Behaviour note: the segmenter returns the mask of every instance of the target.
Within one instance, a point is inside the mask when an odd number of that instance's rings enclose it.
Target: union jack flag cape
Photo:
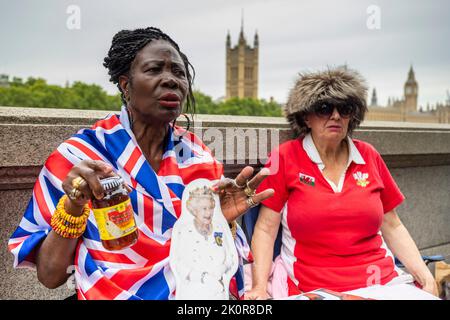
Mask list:
[[[62,183],[71,168],[84,159],[101,160],[113,166],[115,170],[133,190],[130,195],[139,232],[138,242],[131,247],[117,251],[108,251],[102,246],[94,215],[90,215],[85,233],[78,241],[74,264],[78,299],[173,299],[175,295],[175,278],[169,266],[169,257],[172,227],[181,213],[181,202],[184,186],[197,178],[217,180],[223,177],[223,166],[211,154],[207,147],[193,134],[177,126],[170,127],[159,171],[155,172],[145,158],[130,128],[128,114],[123,106],[120,115],[113,114],[97,122],[89,129],[83,129],[60,145],[47,159],[34,186],[33,194],[19,226],[9,240],[9,250],[14,254],[14,268],[35,266],[35,249],[44,239],[51,230],[50,221],[58,201],[63,194]],[[240,265],[237,273],[230,283],[230,293],[242,299],[244,292],[243,269],[243,259],[251,260],[251,254],[243,231],[239,227],[235,241],[237,250],[240,257]]]

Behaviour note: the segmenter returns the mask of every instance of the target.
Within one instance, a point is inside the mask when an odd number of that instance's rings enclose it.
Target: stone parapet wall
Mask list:
[[[0,299],[23,298],[37,299],[41,298],[58,299],[69,295],[73,292],[64,287],[54,290],[48,290],[38,283],[34,272],[12,269],[12,256],[7,250],[7,240],[19,222],[32,192],[33,185],[45,159],[59,144],[81,128],[89,126],[111,112],[76,110],[15,108],[0,107],[0,204],[2,208],[2,227],[0,233],[0,280],[2,284],[0,291]],[[381,153],[397,183],[407,199],[398,209],[399,215],[418,245],[423,254],[444,254],[449,262],[450,252],[450,125],[442,124],[409,123],[399,122],[373,122],[367,121],[354,133],[354,137],[371,143]],[[262,166],[271,148],[291,138],[289,127],[283,118],[198,115],[195,120],[192,128],[225,164],[225,175],[232,177],[247,163],[258,168]],[[182,121],[179,125],[187,125]]]

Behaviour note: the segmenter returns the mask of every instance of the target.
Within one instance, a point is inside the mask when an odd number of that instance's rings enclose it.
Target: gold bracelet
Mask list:
[[[233,220],[229,225],[233,238],[234,239],[236,238],[237,230],[237,224],[235,220]]]
[[[87,225],[87,221],[90,213],[90,209],[87,204],[84,206],[82,215],[78,217],[73,216],[66,212],[65,207],[65,202],[67,198],[67,195],[63,195],[60,199],[56,207],[56,209],[51,219],[51,226],[54,231],[59,235],[64,238],[68,238],[73,239],[81,237],[85,230]]]

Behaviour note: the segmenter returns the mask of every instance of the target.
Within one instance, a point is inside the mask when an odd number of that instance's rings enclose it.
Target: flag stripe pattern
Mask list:
[[[223,165],[214,159],[209,150],[195,135],[177,126],[170,127],[159,171],[155,172],[145,158],[131,130],[127,110],[123,106],[120,115],[112,114],[101,120],[88,129],[83,129],[60,145],[47,159],[34,186],[33,193],[20,224],[10,238],[8,246],[14,257],[14,268],[26,267],[33,268],[35,264],[34,250],[45,238],[51,230],[50,221],[58,201],[63,194],[62,183],[73,166],[86,159],[100,160],[110,164],[132,189],[130,197],[139,231],[139,238],[137,243],[131,247],[116,251],[108,251],[102,246],[95,219],[91,212],[85,233],[79,241],[76,250],[74,265],[78,299],[173,299],[175,295],[175,279],[169,265],[169,257],[172,227],[181,213],[181,199],[185,185],[199,177],[217,181],[223,177]],[[235,241],[240,258],[240,267],[230,284],[230,292],[241,299],[244,293],[242,265],[245,260],[251,260],[251,254],[244,234],[239,227]]]

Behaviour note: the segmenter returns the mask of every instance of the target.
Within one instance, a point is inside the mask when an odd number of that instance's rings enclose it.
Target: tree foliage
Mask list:
[[[196,109],[197,113],[202,114],[232,115],[255,116],[267,116],[278,117],[282,116],[281,106],[277,103],[273,101],[269,101],[258,99],[246,98],[242,99],[238,98],[233,98],[218,102],[214,102],[211,97],[204,94],[196,90],[194,94],[197,104]]]
[[[107,110],[120,110],[121,103],[120,94],[110,95],[98,85],[92,84],[88,84],[78,81],[64,87],[61,86],[48,84],[45,79],[29,77],[25,82],[22,78],[14,77],[5,83],[0,83],[0,106],[34,107],[39,108],[59,108],[82,109]],[[215,101],[209,96],[199,91],[195,91],[194,94],[196,101],[196,114],[234,115],[259,116],[281,116],[282,114],[280,105],[275,102],[248,98],[243,99],[235,98],[223,101]]]
[[[56,85],[47,84],[46,79],[29,77],[25,82],[20,78],[14,77],[5,85],[0,87],[0,106],[7,106],[28,107],[45,108],[60,108],[83,109],[108,110],[120,110],[121,101],[119,95],[108,95],[100,86],[93,84],[87,84],[78,81],[69,86],[63,87]]]

